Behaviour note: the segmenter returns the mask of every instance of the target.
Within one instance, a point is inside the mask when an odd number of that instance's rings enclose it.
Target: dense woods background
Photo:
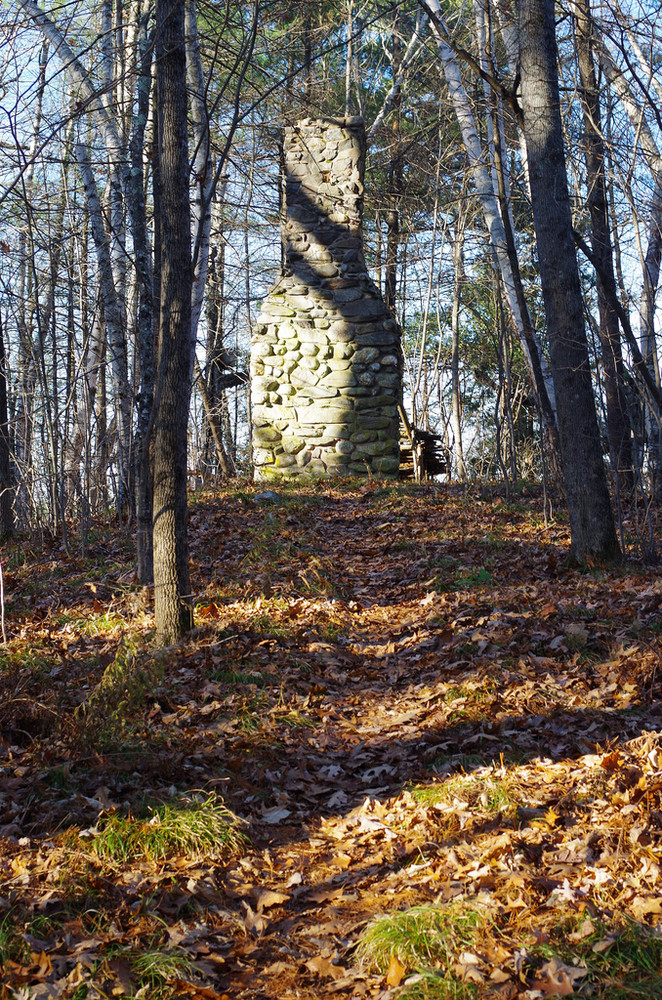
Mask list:
[[[0,526],[6,534],[14,525],[62,532],[67,547],[70,518],[81,524],[79,545],[85,546],[91,516],[102,512],[137,521],[139,576],[150,579],[154,434],[158,440],[158,351],[163,350],[163,275],[172,272],[173,240],[190,229],[190,263],[173,268],[191,287],[183,382],[194,379],[188,427],[188,472],[204,481],[250,470],[250,389],[245,377],[252,322],[280,262],[278,144],[281,126],[304,116],[364,115],[369,137],[365,225],[367,263],[402,328],[406,367],[405,404],[415,424],[442,434],[450,446],[453,478],[559,479],[559,435],[574,539],[586,529],[584,513],[572,511],[584,493],[606,510],[603,458],[617,503],[634,493],[647,503],[661,490],[660,375],[654,322],[662,238],[660,12],[652,2],[509,3],[369,2],[216,4],[82,1],[42,8],[33,0],[3,3],[0,306]],[[188,202],[179,193],[180,222],[164,221],[173,178],[163,181],[164,145],[185,119],[189,167]],[[177,14],[187,91],[169,119],[159,67],[170,50],[162,43]],[[540,196],[568,188],[563,220],[546,218]],[[579,373],[587,419],[567,405],[580,397],[558,372]],[[616,551],[616,535],[577,544],[579,553]],[[550,116],[542,139],[536,93],[546,86]],[[562,324],[573,314],[577,340],[558,329],[554,309]],[[560,260],[576,271],[573,279],[561,275]],[[548,46],[544,59],[532,53],[536,42]],[[575,305],[563,298],[572,284]]]
[[[662,997],[662,755],[660,581],[655,556],[662,489],[661,397],[656,305],[662,245],[662,14],[654,0],[588,0],[252,1],[114,0],[0,1],[0,921],[0,1000],[129,996],[168,1000],[351,997],[492,1000],[574,995],[596,1000]],[[282,127],[302,117],[363,115],[369,140],[364,224],[367,264],[403,331],[404,405],[413,425],[439,433],[452,456],[448,485],[348,479],[252,482],[248,353],[261,302],[280,267],[279,139]]]

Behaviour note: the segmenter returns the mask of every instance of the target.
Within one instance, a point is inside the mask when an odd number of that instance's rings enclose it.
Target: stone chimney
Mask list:
[[[280,276],[264,301],[251,344],[251,384],[255,478],[260,480],[301,475],[375,475],[396,478],[399,466],[399,430],[398,405],[401,400],[402,362],[399,327],[387,309],[379,291],[367,273],[363,255],[362,225],[365,130],[361,117],[338,119],[304,120],[284,130],[283,149],[284,164],[282,229],[284,263]]]

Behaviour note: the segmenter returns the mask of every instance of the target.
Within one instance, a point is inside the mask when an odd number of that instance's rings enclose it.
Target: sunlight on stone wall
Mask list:
[[[402,363],[399,328],[366,270],[362,242],[363,178],[365,154],[365,129],[361,117],[340,119],[304,120],[284,130],[284,207],[282,233],[285,254],[283,270],[264,302],[254,332],[251,349],[251,390],[253,409],[253,456],[256,479],[299,475],[364,475],[397,476],[399,464],[399,426],[397,406],[401,399]]]

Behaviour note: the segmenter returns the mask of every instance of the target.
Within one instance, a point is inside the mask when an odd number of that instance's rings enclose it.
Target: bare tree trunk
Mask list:
[[[7,396],[7,371],[2,318],[0,314],[0,538],[6,538],[12,535],[14,530],[14,524],[12,504],[13,496],[13,486],[11,474],[10,449]]]
[[[454,437],[456,472],[457,477],[460,482],[466,481],[467,475],[463,449],[461,416],[462,406],[459,363],[460,331],[460,313],[464,275],[463,253],[466,216],[466,198],[462,197],[459,203],[452,250],[454,274],[453,300],[451,320],[452,343],[451,348],[451,423]]]
[[[81,143],[76,143],[75,154],[83,183],[92,236],[96,252],[100,285],[116,399],[116,412],[119,480],[118,487],[118,505],[126,501],[129,481],[129,470],[128,466],[130,455],[132,392],[128,377],[127,343],[123,309],[116,292],[109,241],[104,225],[101,207],[87,148]]]
[[[185,19],[185,0],[156,0],[156,56],[158,99],[161,210],[158,222],[161,233],[161,294],[155,407],[154,500],[153,517],[155,617],[158,642],[171,642],[181,637],[193,624],[187,531],[187,431],[194,349],[191,334],[191,301],[192,281],[187,118]]]
[[[431,18],[439,56],[471,167],[473,179],[490,239],[500,268],[509,309],[524,355],[530,382],[543,418],[549,441],[554,442],[556,435],[553,389],[544,369],[544,360],[525,300],[518,269],[514,269],[514,261],[505,226],[505,220],[501,215],[491,173],[487,164],[474,117],[455,56],[447,39],[446,28],[439,0],[420,0]]]
[[[137,417],[134,447],[134,471],[136,518],[136,569],[139,582],[149,583],[153,578],[152,523],[152,469],[150,459],[150,440],[154,395],[155,362],[154,357],[154,298],[153,274],[147,227],[143,166],[145,132],[148,118],[151,83],[152,37],[146,35],[144,22],[140,27],[138,43],[140,51],[140,57],[137,81],[137,111],[130,140],[131,174],[127,189],[127,201],[131,218],[138,293],[138,313],[137,322],[140,387],[136,401]]]
[[[522,105],[529,166],[532,204],[556,398],[558,426],[574,557],[580,560],[617,559],[620,553],[604,468],[592,387],[579,274],[575,253],[570,203],[564,155],[558,83],[553,0],[520,0],[520,26],[522,73]]]
[[[594,65],[590,0],[575,0],[577,55],[580,74],[584,129],[584,154],[587,172],[588,204],[591,221],[592,251],[599,264],[597,275],[600,344],[603,362],[608,434],[616,472],[623,486],[631,487],[633,482],[632,452],[629,417],[623,379],[623,363],[618,316],[613,304],[617,295],[609,221],[605,169],[605,152],[601,124],[601,106]]]

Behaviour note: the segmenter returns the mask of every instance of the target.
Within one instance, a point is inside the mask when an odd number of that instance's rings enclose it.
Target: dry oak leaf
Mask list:
[[[646,898],[640,896],[636,896],[629,905],[630,910],[637,920],[642,920],[642,918],[650,914],[662,915],[662,898],[658,897]]]
[[[587,969],[569,966],[557,958],[553,958],[540,969],[541,977],[532,984],[534,989],[541,990],[545,996],[568,996],[575,993],[575,981],[587,976]]]
[[[258,914],[265,909],[275,905],[286,903],[290,898],[290,894],[268,889],[261,890],[259,888],[255,893]]]
[[[339,966],[335,965],[328,959],[323,956],[319,955],[307,961],[305,964],[310,971],[326,977],[331,977],[335,979],[346,977],[347,970]]]
[[[512,977],[510,973],[500,968],[494,968],[490,974],[490,980],[497,984],[501,984],[511,980]]]

